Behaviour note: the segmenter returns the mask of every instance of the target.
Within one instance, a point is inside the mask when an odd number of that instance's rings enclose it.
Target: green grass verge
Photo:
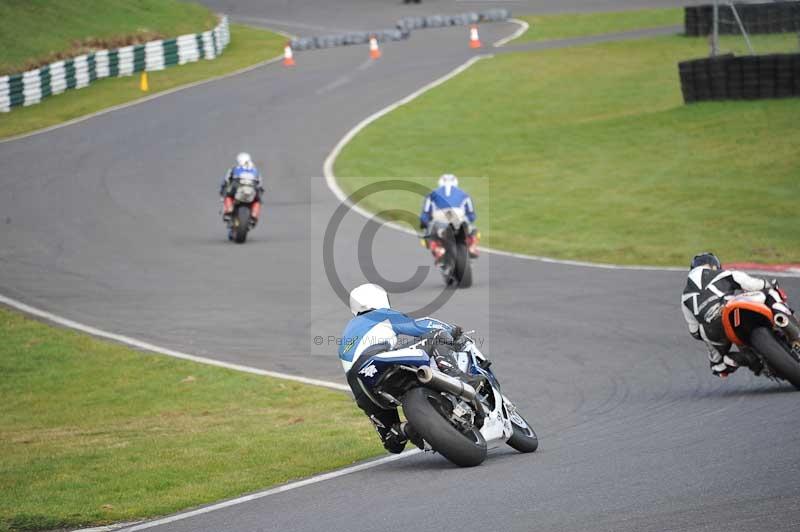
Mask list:
[[[51,327],[0,308],[0,404],[0,530],[37,530],[100,524],[162,515],[339,467],[383,453],[370,424],[346,394],[315,387],[231,371],[137,351],[66,330]]]
[[[128,38],[173,37],[183,34],[205,31],[216,25],[216,16],[208,9],[198,4],[183,1],[171,0],[3,0],[0,4],[0,34],[3,44],[0,48],[0,73],[16,73],[31,68],[43,61],[56,60],[63,54],[73,50],[79,50],[87,43],[101,43],[106,40],[113,42]]]
[[[279,55],[286,38],[272,32],[239,25],[231,24],[231,42],[222,55],[211,61],[203,60],[148,73],[150,92],[144,93],[139,90],[139,75],[99,80],[84,89],[66,91],[61,94],[44,99],[41,103],[28,107],[12,109],[10,113],[0,113],[0,139],[37,130],[83,116],[106,108],[136,100],[149,95],[198,81],[229,73]]]
[[[683,8],[668,8],[666,9],[649,9],[614,12],[582,13],[568,13],[552,15],[537,15],[516,17],[529,23],[532,27],[519,38],[514,41],[516,43],[534,41],[552,40],[606,34],[677,25],[681,25],[683,21]]]
[[[673,36],[530,53],[505,54],[478,63],[466,72],[367,127],[344,150],[336,164],[336,174],[347,191],[380,178],[347,176],[435,176],[445,171],[465,176],[487,176],[490,187],[479,179],[462,179],[466,189],[473,189],[484,241],[488,245],[530,254],[628,264],[683,265],[697,250],[712,249],[726,260],[800,261],[800,214],[795,203],[800,194],[800,99],[683,105],[677,71],[678,61],[707,55],[707,40]],[[418,212],[421,198],[396,195],[371,197],[370,209],[401,208]],[[796,35],[754,37],[757,51],[788,50],[795,45]],[[740,39],[725,38],[722,45],[728,49],[742,46]],[[436,183],[432,177],[423,180],[428,187]]]

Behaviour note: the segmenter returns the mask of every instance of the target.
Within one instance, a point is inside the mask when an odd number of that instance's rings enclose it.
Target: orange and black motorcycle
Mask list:
[[[722,313],[723,326],[727,338],[734,344],[740,347],[750,348],[761,360],[765,369],[764,374],[788,381],[800,390],[800,323],[789,306],[786,293],[777,284],[773,287],[759,292],[746,292],[733,297],[725,304]]]

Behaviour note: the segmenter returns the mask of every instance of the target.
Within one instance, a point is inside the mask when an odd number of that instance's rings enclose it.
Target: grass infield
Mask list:
[[[583,13],[570,13],[536,16],[537,15],[517,17],[531,24],[530,29],[513,43],[564,39],[614,33],[661,27],[682,25],[683,21],[683,8],[669,8],[667,9],[650,9],[615,12]]]
[[[217,18],[208,8],[196,3],[174,0],[3,0],[0,4],[0,32],[4,44],[0,49],[0,75],[17,73],[51,62],[81,54],[94,47],[113,47],[205,31],[216,26]]]
[[[800,214],[795,203],[800,194],[800,99],[723,102],[683,105],[676,63],[709,54],[707,40],[670,36],[535,52],[508,53],[478,63],[466,72],[373,123],[355,137],[338,158],[335,170],[342,188],[351,191],[375,179],[353,176],[431,176],[419,181],[433,188],[436,176],[444,172],[483,177],[461,180],[467,191],[472,188],[484,241],[489,246],[535,255],[624,264],[683,265],[698,250],[712,249],[727,261],[800,262]],[[365,205],[373,210],[396,208],[419,212],[420,197],[376,196]],[[758,53],[796,49],[796,34],[752,37]],[[723,37],[722,49],[745,53],[740,37]]]
[[[84,88],[76,90],[69,90],[61,94],[45,98],[41,103],[28,107],[17,107],[6,113],[0,113],[0,139],[33,131],[77,118],[114,106],[130,102],[160,92],[195,82],[223,75],[269,59],[279,55],[285,42],[285,37],[268,31],[231,23],[231,42],[222,54],[213,60],[201,60],[197,62],[168,68],[162,71],[148,72],[149,92],[143,93],[139,87],[139,74],[132,76],[99,80]]]
[[[0,447],[0,530],[43,530],[104,524],[167,514],[198,505],[232,497],[280,483],[345,466],[383,452],[373,429],[347,394],[316,387],[252,375],[141,352],[64,329],[51,327],[0,308]]]

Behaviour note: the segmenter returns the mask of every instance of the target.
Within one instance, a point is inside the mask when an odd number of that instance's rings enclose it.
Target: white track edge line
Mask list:
[[[383,225],[404,233],[418,237],[418,232],[395,222],[386,220],[350,201],[348,196],[337,183],[333,168],[336,160],[344,148],[355,136],[372,123],[430,90],[437,87],[466,70],[479,60],[494,57],[490,53],[473,57],[453,70],[398,101],[372,114],[357,124],[342,137],[325,159],[323,166],[323,173],[327,186],[337,199],[348,206],[351,210],[368,219],[380,221]],[[481,251],[491,254],[538,262],[595,269],[664,272],[685,272],[688,268],[676,267],[664,267],[641,265],[624,265],[552,258],[552,257],[530,255],[480,246]],[[759,270],[747,270],[753,273],[759,273],[775,277],[800,277],[800,273],[788,272],[766,272]]]
[[[186,84],[159,92],[152,95],[110,107],[60,123],[40,129],[10,137],[0,140],[0,144],[2,144],[24,139],[80,123],[93,118],[119,110],[148,102],[158,98],[206,84],[243,74],[262,67],[282,60],[283,54],[232,72]],[[290,39],[295,37],[283,31],[259,27],[255,29],[267,30]],[[120,79],[124,77],[133,78],[133,75],[117,77]]]
[[[266,370],[194,355],[162,347],[126,336],[110,332],[77,322],[31,306],[0,294],[0,303],[25,313],[65,327],[85,333],[93,336],[110,340],[150,352],[203,364],[237,371],[246,373],[292,381],[342,391],[350,391],[349,386],[343,384]]]
[[[414,449],[397,455],[388,456],[342,469],[322,474],[305,479],[237,498],[225,501],[209,506],[132,526],[124,529],[124,532],[133,532],[147,529],[219,510],[299,488],[333,479],[379,466],[391,462],[406,458],[420,453],[420,449]]]
[[[442,84],[466,70],[478,61],[487,58],[494,57],[490,54],[482,54],[473,57],[443,76],[429,83],[398,101],[372,114],[357,124],[342,137],[325,159],[323,166],[323,173],[327,186],[337,199],[362,216],[369,219],[381,219],[358,205],[352,203],[338,184],[333,169],[336,160],[343,148],[361,131],[373,122],[400,107],[412,101],[426,92]],[[394,229],[416,236],[416,232],[393,222],[387,222],[381,220]]]
[[[497,41],[493,45],[493,47],[501,47],[514,40],[520,37],[527,32],[530,26],[526,21],[514,18],[508,20],[511,22],[520,25],[519,29],[510,35]]]
[[[129,527],[144,522],[141,520],[136,521],[132,521],[112,524],[108,525],[86,528],[74,530],[71,532],[112,532],[117,531],[123,528]]]

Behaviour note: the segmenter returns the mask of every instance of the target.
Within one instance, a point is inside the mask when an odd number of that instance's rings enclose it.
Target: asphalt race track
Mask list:
[[[385,44],[381,61],[368,61],[366,47],[351,47],[295,54],[299,66],[289,71],[277,64],[172,94],[42,134],[0,144],[0,293],[67,318],[170,348],[265,369],[344,382],[330,337],[337,336],[350,316],[329,285],[322,263],[333,260],[346,288],[363,282],[356,245],[366,220],[351,212],[341,222],[332,257],[321,257],[324,232],[338,203],[321,178],[323,161],[342,136],[364,118],[456,68],[472,56],[464,28],[416,31],[407,42]],[[485,254],[476,264],[476,286],[456,293],[435,315],[476,330],[507,392],[538,431],[542,445],[534,455],[521,455],[508,448],[494,449],[482,467],[460,470],[435,455],[417,455],[357,473],[157,527],[165,531],[350,531],[354,530],[627,531],[698,530],[707,531],[797,530],[800,526],[800,449],[798,397],[790,386],[738,373],[725,382],[711,377],[702,346],[687,335],[678,304],[684,273],[586,268]],[[678,2],[552,0],[508,2],[430,1],[406,7],[396,0],[211,0],[206,3],[241,20],[303,35],[391,27],[396,18],[411,13],[451,13],[506,6],[518,13],[683,4]],[[266,171],[268,192],[262,222],[244,247],[227,243],[218,214],[217,182],[237,151],[247,149]],[[371,248],[377,271],[390,280],[402,281],[430,261],[413,237],[381,228]],[[439,275],[430,271],[419,289],[392,297],[398,309],[419,309],[442,292]],[[481,39],[488,44],[515,31],[515,24],[482,25]],[[781,284],[800,302],[800,281],[786,278]]]

